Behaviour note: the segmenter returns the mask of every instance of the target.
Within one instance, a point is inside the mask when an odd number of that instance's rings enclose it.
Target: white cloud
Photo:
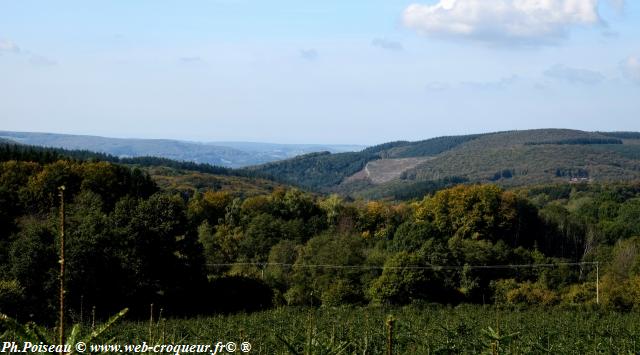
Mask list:
[[[53,66],[57,64],[57,62],[56,61],[40,55],[34,54],[29,53],[29,63],[30,63],[35,66]]]
[[[600,72],[584,69],[568,67],[563,65],[558,64],[546,70],[543,74],[550,78],[566,81],[573,84],[579,84],[594,85],[600,83],[606,78]]]
[[[303,49],[301,50],[300,51],[300,55],[303,59],[311,61],[316,60],[319,56],[318,51],[314,49]]]
[[[512,87],[522,81],[520,79],[517,75],[511,75],[511,76],[492,81],[465,81],[455,84],[451,84],[444,82],[431,82],[427,84],[426,89],[434,92],[450,90],[466,89],[476,91],[501,91]]]
[[[519,80],[518,75],[512,75],[512,76],[499,79],[498,81],[473,82],[463,82],[459,84],[462,86],[470,89],[479,90],[503,90],[516,84]]]
[[[640,84],[640,56],[631,56],[622,62],[622,69],[625,75],[631,80],[639,84]]]
[[[53,60],[41,55],[25,50],[21,49],[17,44],[10,40],[0,39],[0,55],[5,54],[11,54],[16,55],[27,60],[31,64],[35,66],[50,66],[58,64]]]
[[[199,63],[203,62],[203,59],[201,57],[197,56],[188,56],[186,57],[180,57],[179,60],[184,63]]]
[[[448,83],[442,82],[432,82],[427,84],[426,89],[429,91],[436,91],[434,92],[444,91],[450,89],[450,85]]]
[[[5,53],[18,53],[20,52],[20,48],[13,42],[9,40],[0,39],[0,54]]]
[[[377,47],[388,50],[397,51],[402,51],[403,47],[401,43],[396,41],[392,41],[387,39],[380,38],[377,38],[373,39],[371,44],[376,47]]]
[[[495,43],[543,43],[552,42],[558,38],[566,35],[570,28],[574,26],[590,26],[603,23],[598,13],[598,0],[440,0],[435,4],[431,5],[423,4],[412,4],[405,9],[403,16],[403,22],[405,26],[422,34],[437,36],[465,38]]]

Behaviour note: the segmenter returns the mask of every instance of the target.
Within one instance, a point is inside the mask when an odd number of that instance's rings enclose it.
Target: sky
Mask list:
[[[349,0],[296,1],[282,0],[55,0],[0,0],[0,130],[87,134],[113,137],[168,138],[194,141],[252,141],[281,143],[374,144],[398,140],[418,140],[437,136],[536,128],[569,128],[594,131],[640,131],[640,2],[627,0]]]

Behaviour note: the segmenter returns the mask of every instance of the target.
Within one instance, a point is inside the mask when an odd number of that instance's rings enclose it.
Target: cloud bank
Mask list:
[[[498,81],[474,82],[462,82],[460,86],[464,87],[477,90],[503,90],[517,83],[519,79],[517,75],[512,75],[512,76],[499,79]]]
[[[0,54],[9,53],[18,53],[20,52],[20,48],[13,42],[9,40],[1,39],[0,40]]]
[[[425,35],[442,37],[461,38],[493,43],[510,43],[533,44],[552,43],[566,35],[573,26],[591,26],[603,23],[598,12],[598,0],[439,0],[435,5],[413,4],[405,9],[402,19],[404,26]]]
[[[303,59],[311,61],[316,60],[319,56],[318,51],[314,49],[301,49],[300,51],[300,55]]]
[[[381,38],[376,38],[371,41],[372,46],[378,47],[384,49],[394,51],[402,51],[403,47],[401,43],[399,42],[389,40]]]
[[[26,59],[29,63],[35,66],[50,66],[58,64],[53,60],[41,55],[25,50],[21,49],[16,43],[10,40],[0,39],[0,55],[6,54],[11,55],[11,54],[19,56]]]
[[[572,84],[579,84],[594,85],[600,83],[606,78],[600,72],[584,69],[568,67],[563,65],[558,64],[544,71],[544,75],[551,78],[568,82]]]

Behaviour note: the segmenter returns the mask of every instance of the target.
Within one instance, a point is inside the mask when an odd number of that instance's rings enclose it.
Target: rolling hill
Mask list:
[[[161,188],[166,191],[184,196],[191,196],[197,192],[203,192],[208,190],[229,192],[233,197],[245,197],[269,193],[278,188],[287,188],[287,186],[274,181],[269,177],[243,170],[234,169],[206,164],[171,160],[166,158],[150,157],[121,158],[103,153],[98,153],[85,150],[69,150],[61,148],[51,148],[19,144],[0,140],[0,163],[10,161],[27,161],[45,165],[60,161],[80,162],[78,161],[95,162],[102,161],[139,169],[147,173],[152,180]]]
[[[190,142],[166,139],[127,139],[80,135],[22,132],[0,131],[0,140],[29,145],[77,150],[85,150],[103,153],[123,158],[150,156],[160,157],[180,161],[184,161],[236,168],[290,158],[298,155],[320,151],[341,152],[362,150],[364,146],[350,145],[285,144],[258,143],[246,142],[216,142],[206,143]]]
[[[178,193],[185,195],[191,195],[197,191],[202,192],[207,190],[218,191],[224,191],[229,193],[236,197],[247,197],[256,195],[267,194],[278,188],[286,188],[287,186],[265,178],[228,175],[208,173],[198,171],[181,169],[164,166],[150,166],[148,167],[142,167],[162,190]]]
[[[538,129],[457,136],[439,137],[415,142],[401,141],[385,143],[355,152],[332,153],[328,151],[309,153],[278,161],[236,169],[200,163],[189,162],[179,158],[138,157],[128,158],[130,152],[119,150],[121,157],[99,153],[91,153],[92,149],[68,151],[59,150],[58,154],[69,155],[77,159],[99,159],[146,168],[162,187],[179,191],[207,188],[226,189],[238,194],[269,191],[281,184],[299,186],[310,190],[371,199],[411,199],[455,184],[481,182],[498,184],[505,187],[514,187],[549,183],[610,182],[640,180],[640,132],[591,132],[563,129]],[[122,148],[126,142],[129,146],[155,156],[154,149],[161,149],[170,156],[185,156],[196,157],[198,153],[207,154],[205,147],[216,147],[211,145],[167,140],[116,140],[94,137],[100,142]],[[224,148],[233,151],[241,149],[266,151],[279,146],[259,143],[226,143],[234,146]],[[27,142],[34,134],[13,134],[0,131],[0,142],[15,141]],[[293,148],[288,146],[278,154],[293,154]],[[51,141],[41,140],[42,145],[53,145],[57,135]],[[89,139],[85,136],[69,136],[76,140]],[[260,161],[260,155],[244,161]],[[309,149],[320,146],[306,145],[299,149]]]
[[[490,182],[509,187],[546,183],[590,181],[626,181],[640,179],[640,132],[591,132],[563,129],[539,129],[436,138],[415,142],[394,142],[368,148],[360,152],[332,154],[328,152],[312,154],[250,168],[251,171],[268,174],[281,181],[327,192],[336,192],[358,197],[373,198],[409,198],[419,196],[436,188],[462,182]]]

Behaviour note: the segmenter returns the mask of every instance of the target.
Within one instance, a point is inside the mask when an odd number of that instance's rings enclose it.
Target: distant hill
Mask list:
[[[491,182],[506,186],[518,186],[543,183],[564,182],[569,183],[595,181],[624,181],[640,179],[640,132],[588,132],[564,129],[539,129],[459,136],[441,137],[415,142],[394,142],[368,148],[360,152],[332,154],[328,152],[311,154],[251,168],[251,171],[268,174],[281,181],[327,192],[339,192],[357,197],[402,199],[415,197],[438,188],[461,182]]]
[[[85,150],[69,150],[62,148],[52,148],[18,144],[0,139],[0,163],[13,160],[34,162],[46,165],[60,160],[75,161],[101,161],[124,165],[145,171],[163,190],[187,196],[207,190],[226,191],[237,197],[244,197],[269,193],[278,188],[288,187],[266,176],[261,177],[259,173],[206,164],[171,160],[166,158],[148,157],[121,158],[103,153],[97,153]]]
[[[511,187],[551,183],[610,182],[640,180],[640,132],[591,132],[563,129],[539,129],[458,136],[439,137],[415,142],[401,141],[391,142],[356,151],[333,153],[327,150],[299,155],[292,158],[236,169],[228,168],[247,165],[327,147],[315,145],[282,145],[263,143],[226,142],[227,146],[166,140],[117,139],[97,137],[33,133],[0,132],[0,142],[19,142],[25,145],[36,140],[42,146],[65,146],[75,150],[54,149],[42,154],[26,145],[22,152],[5,144],[6,155],[36,156],[42,159],[56,159],[56,154],[83,160],[88,159],[104,160],[147,168],[163,187],[183,192],[188,187],[198,189],[210,187],[226,189],[241,194],[248,188],[252,191],[269,191],[281,184],[294,185],[320,192],[335,192],[353,197],[384,199],[411,199],[455,184],[481,182]],[[334,149],[350,149],[358,146],[334,146]],[[114,153],[92,153],[110,151]]]
[[[162,139],[127,139],[80,135],[0,131],[0,141],[11,141],[23,144],[47,147],[63,148],[73,150],[85,150],[104,153],[120,157],[131,157],[152,156],[166,158],[181,161],[187,161],[236,168],[265,163],[290,158],[298,155],[322,151],[329,151],[333,153],[362,150],[364,146],[349,145],[280,144],[243,142],[221,142],[201,143]]]
[[[424,157],[435,156],[465,142],[475,139],[480,135],[441,137],[415,142],[400,141],[387,143],[367,148],[359,152],[352,152],[336,154],[327,151],[300,156],[287,160],[270,163],[261,166],[250,168],[250,170],[263,173],[286,182],[313,189],[323,189],[332,188],[344,182],[348,178],[366,168],[367,164],[371,161],[383,159],[388,160],[416,157]]]

